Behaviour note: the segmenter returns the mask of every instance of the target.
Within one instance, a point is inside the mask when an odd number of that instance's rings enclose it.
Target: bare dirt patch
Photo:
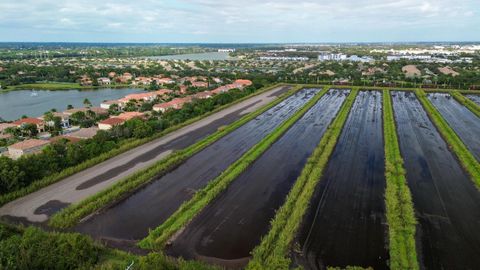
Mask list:
[[[450,67],[447,66],[445,67],[438,68],[438,71],[445,75],[450,75],[454,77],[459,75],[459,73],[454,70]]]
[[[403,67],[402,66],[402,71],[405,75],[407,77],[417,77],[421,76],[421,71],[415,66],[417,65],[407,65]]]

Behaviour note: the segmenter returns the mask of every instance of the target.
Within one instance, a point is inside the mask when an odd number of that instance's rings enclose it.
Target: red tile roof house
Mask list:
[[[195,99],[202,99],[211,98],[213,94],[209,91],[205,91],[197,93],[192,96]]]
[[[176,82],[173,79],[169,78],[154,78],[154,79],[158,85],[168,84],[172,84]]]
[[[136,118],[141,119],[145,119],[145,114],[141,112],[125,112],[116,116],[112,116],[112,118],[117,118],[125,120],[125,121],[130,120]]]
[[[209,86],[210,85],[206,82],[200,81],[195,81],[190,84],[194,87],[201,87],[205,88]]]
[[[133,82],[132,80],[132,85],[150,85],[152,81],[152,78],[146,77],[137,77]]]
[[[24,155],[29,154],[33,154],[41,152],[42,149],[50,143],[49,141],[34,139],[30,139],[28,140],[22,141],[12,145],[8,147],[9,156],[13,159],[17,159]]]
[[[111,83],[111,82],[110,78],[102,77],[101,77],[97,79],[98,84],[101,85],[110,85]]]
[[[102,121],[98,123],[98,128],[101,130],[108,130],[113,128],[114,126],[121,125],[125,122],[125,120],[120,118],[109,118],[107,119]]]
[[[169,109],[181,109],[185,103],[188,103],[192,101],[192,97],[185,97],[183,98],[177,98],[172,100],[172,101],[160,104],[157,104],[153,106],[153,110],[159,112],[164,112],[168,110]]]
[[[66,114],[61,112],[53,112],[53,116],[56,117],[60,117],[61,121],[61,124],[62,128],[69,128],[70,126],[69,115]],[[54,125],[53,121],[45,122],[45,124],[49,126],[53,126]],[[41,116],[37,118],[41,120],[45,121],[44,120],[44,116]]]
[[[45,125],[44,121],[36,118],[23,118],[25,119],[20,119],[12,123],[13,124],[20,128],[23,126],[27,124],[32,124],[36,125],[38,131],[40,132],[44,132],[45,130]]]

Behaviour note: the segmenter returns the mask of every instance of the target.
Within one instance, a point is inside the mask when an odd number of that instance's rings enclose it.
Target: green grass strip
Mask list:
[[[329,89],[325,88],[310,100],[299,110],[287,120],[280,124],[277,128],[249,150],[239,159],[231,165],[215,179],[209,182],[209,184],[194,195],[191,200],[186,202],[171,216],[161,225],[149,233],[150,234],[139,243],[140,247],[150,249],[161,249],[173,235],[183,228],[206,206],[223,191],[227,188],[229,184],[237,178],[252,163],[261,155],[304,115],[311,107],[315,105],[318,101]]]
[[[340,109],[336,118],[330,125],[326,131],[320,142],[308,160],[300,175],[288,195],[284,204],[277,212],[275,217],[271,222],[271,228],[267,235],[263,237],[261,242],[252,252],[253,257],[246,268],[251,270],[270,269],[289,269],[290,264],[290,260],[287,255],[298,229],[309,206],[315,187],[320,180],[330,157],[333,152],[353,104],[358,93],[358,88],[354,88],[351,92]]]
[[[437,128],[437,129],[445,140],[446,142],[457,157],[461,164],[464,168],[470,175],[472,180],[479,190],[480,188],[480,165],[479,163],[467,148],[459,137],[447,123],[438,111],[427,98],[425,92],[421,90],[414,91],[430,118]]]
[[[385,165],[386,187],[385,196],[386,214],[389,231],[389,241],[390,269],[394,270],[407,269],[419,269],[415,243],[415,236],[416,222],[413,204],[411,194],[406,181],[406,173],[404,168],[396,131],[395,121],[391,97],[388,90],[383,90],[383,115],[384,137]]]
[[[221,129],[192,145],[184,149],[172,153],[165,158],[145,168],[127,176],[113,185],[95,194],[76,204],[73,204],[54,215],[49,221],[50,226],[58,228],[65,228],[73,226],[86,216],[122,198],[142,186],[150,182],[154,177],[167,172],[180,164],[193,155],[256,117],[264,112],[280,103],[292,94],[300,90],[303,87],[295,87],[276,100],[266,105],[254,112],[246,115],[225,128]]]
[[[480,106],[476,104],[476,103],[458,92],[454,91],[450,91],[449,94],[456,100],[461,104],[468,108],[468,109],[478,117],[480,117]]]
[[[252,94],[239,99],[231,103],[222,106],[212,111],[186,121],[178,125],[168,128],[165,130],[147,138],[126,140],[121,146],[108,152],[102,154],[94,158],[85,161],[77,165],[70,167],[39,180],[19,190],[11,192],[6,194],[0,195],[0,206],[16,199],[27,195],[47,186],[62,180],[68,177],[98,164],[102,162],[125,152],[139,146],[159,138],[211,115],[236,104],[277,87],[283,86],[281,84],[277,84],[260,89]],[[301,89],[298,85],[295,89]]]

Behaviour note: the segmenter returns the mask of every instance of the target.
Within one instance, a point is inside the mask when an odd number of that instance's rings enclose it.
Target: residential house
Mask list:
[[[124,119],[118,118],[113,118],[113,117],[104,120],[98,123],[98,128],[101,130],[109,130],[118,125],[122,125],[125,121]]]
[[[117,81],[121,83],[129,83],[133,78],[132,74],[128,73],[124,73],[123,75],[117,77]]]
[[[97,79],[98,84],[101,85],[110,85],[111,83],[111,82],[110,78],[102,77],[101,77]]]
[[[195,99],[204,99],[211,98],[213,94],[209,91],[205,91],[197,93],[192,96]]]
[[[167,77],[165,78],[154,78],[154,79],[158,85],[171,84],[175,83],[176,82],[172,79]]]
[[[135,112],[135,111],[133,112],[125,112],[120,114],[116,116],[112,116],[112,118],[117,118],[122,119],[126,121],[136,118],[141,119],[145,119],[145,113],[139,112]]]
[[[52,113],[54,117],[59,117],[61,120],[61,127],[64,128],[69,128],[70,126],[70,118],[69,120],[70,115],[68,115],[62,112],[54,112]],[[53,126],[54,124],[54,122],[53,121],[49,121],[44,123],[48,126]],[[37,118],[43,121],[45,121],[44,116]]]
[[[26,125],[27,124],[32,124],[36,126],[39,133],[40,132],[44,132],[45,130],[45,123],[44,121],[37,118],[24,118],[13,122],[12,124],[13,124],[20,128]]]
[[[86,75],[82,75],[84,76],[81,76],[79,82],[81,86],[91,86],[93,83],[91,79]]]
[[[13,159],[17,159],[24,155],[29,154],[33,154],[41,152],[42,149],[50,143],[49,141],[34,139],[30,139],[28,140],[22,141],[12,145],[8,147],[8,155]]]
[[[81,139],[89,139],[95,136],[97,133],[99,129],[100,128],[95,127],[92,127],[88,128],[82,128],[76,131],[66,134],[64,135],[67,137],[69,137]]]
[[[164,112],[168,110],[169,109],[180,109],[185,105],[183,104],[188,103],[192,101],[192,97],[185,97],[183,98],[176,98],[169,102],[158,104],[157,104],[153,106],[153,110],[159,112]]]

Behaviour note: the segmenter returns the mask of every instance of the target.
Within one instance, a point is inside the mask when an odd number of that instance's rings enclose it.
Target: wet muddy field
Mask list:
[[[476,95],[470,94],[465,96],[470,99],[476,103],[476,104],[480,105],[480,95]]]
[[[176,150],[185,148],[213,133],[223,126],[228,125],[239,119],[243,116],[242,112],[252,107],[255,103],[245,106],[231,113],[220,119],[216,120],[205,126],[197,129],[186,134],[165,144],[152,148],[145,152],[143,154],[132,160],[96,176],[76,187],[77,190],[81,190],[89,188],[104,181],[106,181],[121,174],[140,163],[146,162],[156,157],[165,150],[172,149]],[[269,96],[277,96],[277,97],[291,89],[290,85],[289,86],[281,87]]]
[[[304,89],[288,98],[282,102],[206,148],[193,156],[177,168],[165,175],[160,176],[149,185],[111,207],[95,215],[76,227],[77,231],[91,235],[98,239],[113,241],[138,240],[143,238],[147,235],[149,230],[157,227],[163,222],[185,201],[191,198],[196,191],[200,189],[217,176],[249,149],[277,127],[281,123],[290,117],[318,92],[318,89]]]
[[[170,255],[179,256],[190,259],[200,259],[213,263],[231,267],[241,267],[247,263],[253,248],[260,243],[261,237],[267,233],[276,210],[283,204],[284,200],[312,152],[321,139],[326,129],[334,118],[348,94],[347,90],[331,90],[323,97],[275,143],[230,185],[228,189],[203,210],[174,241],[167,251]]]
[[[299,232],[297,240],[299,245],[292,252],[292,256],[295,262],[307,269],[325,269],[329,266],[344,267],[351,265],[366,267],[370,266],[376,269],[387,269],[388,252],[386,235],[387,231],[384,204],[384,192],[385,188],[382,111],[382,96],[380,92],[362,92],[357,96],[334,151],[313,196],[311,203]]]
[[[480,194],[468,176],[463,170],[430,120],[413,93],[394,92],[392,95],[399,142],[407,173],[407,181],[412,194],[416,215],[418,220],[416,240],[418,257],[423,269],[479,269],[480,263]],[[450,111],[455,105],[452,100],[448,100],[442,96],[436,99],[431,99],[435,106],[442,111]],[[442,103],[447,109],[441,109]],[[448,116],[442,112],[442,116]]]
[[[459,103],[448,94],[442,93],[432,93],[427,95],[429,99],[449,125],[461,139],[473,155],[480,161],[480,119],[466,107]]]

